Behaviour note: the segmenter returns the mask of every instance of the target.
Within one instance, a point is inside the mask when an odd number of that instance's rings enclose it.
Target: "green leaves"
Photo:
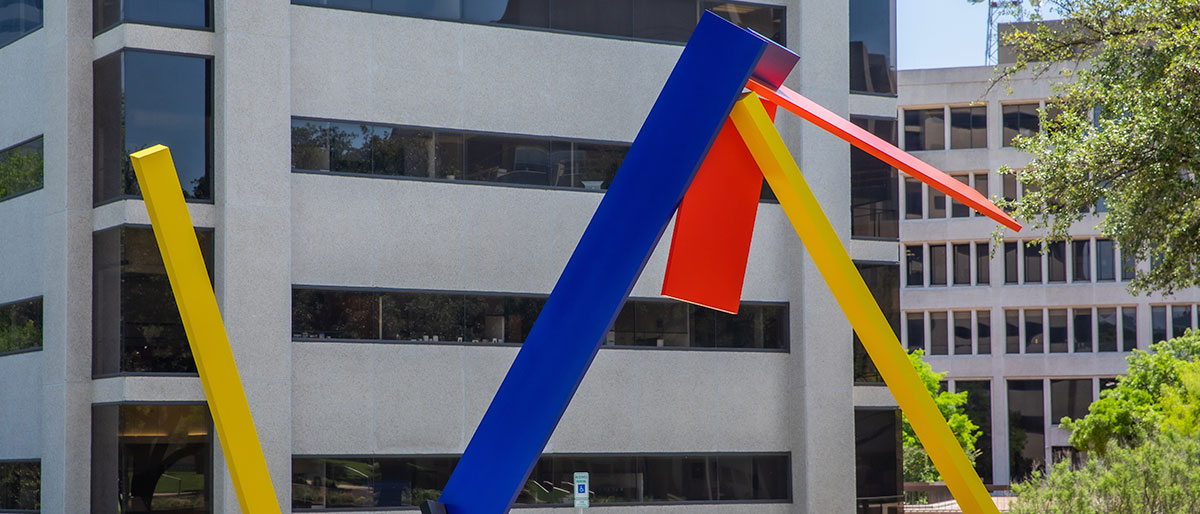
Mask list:
[[[967,403],[967,392],[956,393],[940,392],[940,382],[947,373],[935,373],[929,364],[923,360],[924,350],[914,350],[909,356],[910,361],[929,394],[934,398],[935,403],[969,458],[973,462],[978,453],[975,444],[981,433],[980,429],[964,412],[963,406]],[[941,480],[941,476],[934,467],[905,415],[903,419],[903,432],[902,439],[904,459],[904,480],[910,482],[932,482]]]

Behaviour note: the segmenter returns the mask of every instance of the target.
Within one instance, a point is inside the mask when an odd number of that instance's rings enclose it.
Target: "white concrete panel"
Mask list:
[[[43,134],[46,129],[45,120],[46,86],[46,68],[41,49],[47,45],[47,31],[42,28],[0,49],[0,91],[5,92],[0,98],[0,113],[4,114],[0,122],[0,150]]]
[[[43,191],[35,191],[27,194],[0,202],[0,241],[12,243],[0,245],[0,304],[42,295],[44,290],[42,278],[45,258],[43,220],[45,195]]]
[[[22,353],[0,356],[0,414],[0,456],[0,460],[31,459],[40,458],[42,454],[41,433],[43,397],[41,393],[41,375],[43,354],[40,350]]]

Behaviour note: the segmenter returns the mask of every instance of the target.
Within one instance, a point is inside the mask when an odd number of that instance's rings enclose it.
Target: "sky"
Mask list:
[[[985,42],[987,31],[988,1],[973,4],[966,0],[897,0],[897,65],[899,69],[931,68],[969,66],[980,66],[985,64]]]

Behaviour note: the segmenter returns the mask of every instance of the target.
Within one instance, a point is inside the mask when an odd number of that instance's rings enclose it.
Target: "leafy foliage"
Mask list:
[[[1125,255],[1154,262],[1151,271],[1138,273],[1130,287],[1134,292],[1170,291],[1200,284],[1200,180],[1196,177],[1200,169],[1200,0],[1047,0],[1037,3],[1025,16],[1038,22],[1046,13],[1067,19],[1060,23],[1036,24],[1007,34],[1004,43],[1013,46],[1017,62],[1001,71],[998,82],[1027,71],[1039,76],[1058,74],[1062,81],[1043,116],[1041,131],[1032,137],[1018,137],[1014,146],[1033,155],[1029,164],[1017,173],[1028,193],[1011,205],[1017,218],[1029,221],[1032,229],[1048,229],[1042,241],[1065,239],[1069,228],[1102,201],[1109,211],[1099,227],[1104,236],[1115,239]]]
[[[947,373],[935,373],[927,362],[923,360],[924,350],[916,350],[908,355],[911,362],[927,391],[933,398],[940,412],[946,420],[964,451],[972,462],[978,453],[975,444],[981,433],[979,427],[969,419],[963,408],[967,400],[967,392],[953,393],[939,391],[939,383]],[[902,435],[904,470],[903,474],[905,482],[933,482],[941,480],[941,476],[933,465],[905,415],[903,422],[903,431]]]
[[[24,145],[19,147],[0,153],[0,199],[42,186],[43,176],[43,155],[39,148],[28,148]]]

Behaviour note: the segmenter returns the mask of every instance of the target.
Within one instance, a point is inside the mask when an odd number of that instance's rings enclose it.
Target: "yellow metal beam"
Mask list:
[[[189,341],[242,512],[248,514],[280,514],[280,509],[230,345],[173,162],[168,147],[157,145],[130,156]]]
[[[888,387],[958,503],[964,514],[998,514],[998,510],[943,417],[910,363],[904,350],[800,171],[757,95],[748,92],[735,105],[730,116],[785,212]]]

